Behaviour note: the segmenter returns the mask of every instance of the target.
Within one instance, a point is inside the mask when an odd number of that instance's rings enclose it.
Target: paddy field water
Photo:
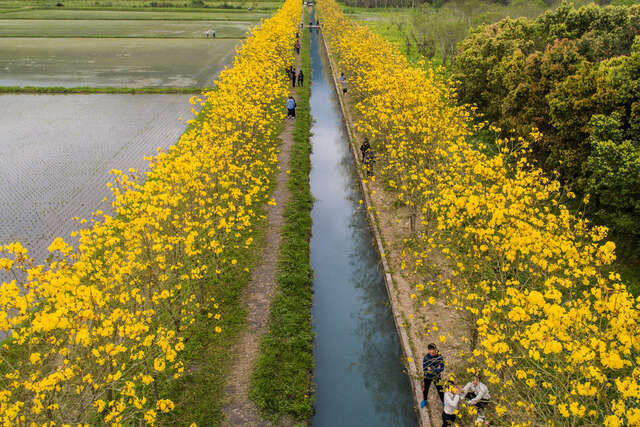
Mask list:
[[[176,39],[162,38],[140,39],[110,38],[27,38],[5,37],[0,39],[0,86],[55,86],[72,87],[76,86],[151,87],[209,87],[224,66],[231,63],[240,39]]]
[[[73,217],[87,218],[97,208],[109,212],[110,206],[101,200],[110,193],[105,184],[110,180],[109,170],[134,168],[145,169],[148,163],[143,156],[155,154],[157,147],[165,148],[175,143],[186,127],[179,117],[189,118],[190,113],[189,95],[0,95],[0,200],[0,242],[21,241],[37,259],[42,259],[50,242],[57,236],[68,237],[70,232],[78,227]]]
[[[72,20],[62,19],[58,20],[42,19],[0,19],[0,37],[73,37],[112,38],[116,37],[133,38],[204,38],[206,30],[215,29],[217,39],[224,38],[244,38],[250,27],[255,25],[255,21],[224,21],[208,20],[199,21],[151,20]]]
[[[2,19],[43,19],[56,20],[60,19],[69,20],[176,20],[184,21],[191,20],[242,20],[258,22],[261,19],[269,17],[271,14],[267,12],[255,12],[231,10],[227,11],[214,10],[210,11],[153,11],[147,10],[143,11],[119,10],[84,10],[62,9],[21,9],[8,11],[1,14]]]
[[[153,155],[158,147],[166,148],[176,143],[186,125],[177,119],[191,117],[190,95],[125,95],[121,94],[47,95],[3,94],[0,98],[0,200],[0,245],[14,240],[23,243],[38,261],[42,261],[52,240],[58,236],[66,237],[79,226],[72,218],[85,218],[98,209],[109,212],[110,206],[102,201],[109,193],[106,186],[111,169],[146,168],[145,156]],[[9,87],[29,86],[138,88],[142,87],[209,88],[221,70],[232,64],[236,49],[242,42],[247,30],[269,14],[236,10],[156,11],[37,9],[22,8],[3,11],[0,3],[0,86]],[[206,29],[216,29],[217,39],[204,38]]]

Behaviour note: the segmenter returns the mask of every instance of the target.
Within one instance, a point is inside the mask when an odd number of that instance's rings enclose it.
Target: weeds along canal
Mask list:
[[[404,371],[401,351],[388,301],[379,254],[373,246],[373,238],[360,200],[363,199],[334,87],[330,84],[329,67],[320,37],[314,29],[311,39],[312,93],[310,102],[313,120],[310,185],[315,202],[312,212],[313,232],[311,243],[311,261],[314,272],[314,286],[313,326],[316,336],[314,347],[316,402],[312,425],[317,426],[417,426],[409,381]]]

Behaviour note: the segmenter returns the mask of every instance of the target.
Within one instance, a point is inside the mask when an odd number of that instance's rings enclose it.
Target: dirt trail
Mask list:
[[[279,137],[281,141],[279,156],[280,169],[277,174],[273,196],[276,202],[276,206],[268,205],[266,210],[267,226],[262,261],[253,271],[251,281],[248,285],[243,296],[244,304],[247,310],[247,329],[242,332],[235,347],[230,352],[234,361],[227,382],[225,404],[223,409],[226,419],[223,426],[271,426],[271,422],[262,418],[255,404],[249,397],[249,391],[253,369],[259,355],[259,347],[262,336],[266,333],[272,297],[276,287],[277,270],[277,262],[280,250],[282,226],[284,222],[283,213],[290,195],[286,187],[288,176],[286,172],[289,164],[290,154],[294,142],[293,135],[295,121],[286,119],[285,126]],[[295,96],[295,88],[290,88],[290,95]],[[299,69],[300,60],[298,56],[295,69]]]

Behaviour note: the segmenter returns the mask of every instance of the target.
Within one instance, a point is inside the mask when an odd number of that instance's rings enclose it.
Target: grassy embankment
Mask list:
[[[262,339],[259,358],[255,366],[252,380],[251,397],[262,411],[275,419],[287,416],[301,422],[311,419],[312,410],[313,333],[311,327],[312,286],[313,274],[310,264],[310,240],[312,223],[310,213],[313,203],[309,185],[310,159],[310,131],[311,121],[309,100],[311,91],[310,86],[311,75],[309,49],[309,35],[307,31],[302,31],[301,66],[306,78],[305,86],[297,88],[296,97],[297,104],[294,137],[295,142],[291,155],[289,180],[287,186],[291,194],[284,213],[286,221],[284,225],[278,265],[278,293],[272,302],[268,331]]]

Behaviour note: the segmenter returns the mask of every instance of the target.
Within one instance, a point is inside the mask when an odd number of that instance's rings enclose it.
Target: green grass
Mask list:
[[[297,103],[294,136],[295,141],[290,160],[290,177],[287,185],[290,192],[290,198],[285,209],[285,216],[279,260],[278,290],[271,307],[268,330],[261,342],[260,353],[252,378],[251,397],[265,414],[275,419],[290,417],[305,424],[310,419],[313,411],[312,385],[313,355],[313,334],[311,326],[312,289],[313,273],[310,264],[311,210],[314,202],[309,188],[310,157],[310,129],[311,121],[309,100],[310,94],[310,78],[309,35],[307,31],[302,31],[301,65],[307,79],[304,87],[297,89]]]
[[[205,31],[215,29],[217,38],[231,38],[235,39],[244,38],[249,28],[258,23],[250,21],[186,21],[114,20],[10,20],[0,19],[0,37],[66,37],[81,38],[85,37],[108,38],[205,38]]]
[[[0,67],[3,71],[0,77],[0,86],[76,87],[81,86],[110,87],[151,87],[180,88],[208,87],[224,66],[232,63],[236,48],[241,42],[237,39],[208,40],[204,39],[118,39],[76,38],[0,38]]]

